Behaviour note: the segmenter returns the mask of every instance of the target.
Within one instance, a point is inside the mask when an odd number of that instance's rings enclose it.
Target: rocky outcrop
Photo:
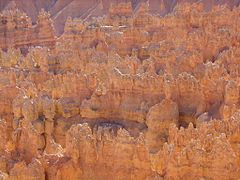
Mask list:
[[[136,12],[138,9],[142,9],[142,2],[149,2],[149,9],[151,13],[156,14],[165,15],[173,11],[177,4],[181,4],[186,2],[193,3],[198,3],[198,0],[161,0],[90,0],[86,1],[70,0],[38,0],[37,2],[33,0],[15,0],[15,4],[13,0],[0,0],[0,10],[8,9],[14,6],[27,13],[28,16],[32,18],[33,22],[37,22],[38,14],[42,9],[50,12],[52,19],[54,19],[54,25],[58,35],[63,34],[64,24],[68,17],[75,17],[84,19],[88,19],[91,17],[101,16],[108,13],[113,14],[117,14],[118,12],[127,14],[127,16],[131,15],[132,7]],[[227,4],[231,8],[239,6],[239,0],[219,0],[221,1],[213,0],[204,0],[202,1],[204,9],[208,11],[217,5],[222,5]],[[120,22],[125,21],[123,17]],[[107,10],[111,9],[110,12]]]
[[[91,129],[87,124],[77,125],[72,127],[67,135],[66,153],[71,157],[71,161],[67,164],[73,164],[72,166],[78,168],[72,171],[76,173],[75,177],[86,179],[95,179],[96,177],[100,177],[104,179],[110,179],[118,176],[118,179],[144,179],[148,178],[153,177],[154,174],[151,170],[150,165],[150,161],[144,144],[142,134],[137,138],[131,137],[128,131],[122,128],[118,125],[103,123],[103,124],[95,126]],[[64,172],[69,171],[68,167],[69,165],[65,164],[68,166],[58,170],[58,175],[64,179],[65,173]]]
[[[106,11],[106,15],[93,18],[87,13],[80,18],[68,18],[62,35],[56,39],[49,14],[44,11],[40,12],[36,25],[33,25],[29,18],[18,10],[13,10],[11,3],[5,10],[0,18],[14,18],[10,22],[11,33],[2,22],[3,37],[1,45],[0,60],[0,178],[5,179],[151,179],[239,179],[240,156],[239,65],[239,11],[239,6],[232,9],[226,6],[214,6],[206,11],[206,2],[191,4],[187,3],[175,5],[170,1],[161,1],[161,8],[175,9],[165,17],[153,13],[152,3],[158,4],[158,0],[147,3],[138,4],[138,1],[112,4],[108,12],[105,5],[108,1],[98,1],[99,5],[89,9],[89,13]],[[52,1],[55,5],[47,5],[50,1],[40,2],[38,7],[44,6],[51,11],[51,7],[56,6],[55,13],[64,8],[57,17],[61,17],[68,3],[70,7],[78,5],[85,8],[97,1],[60,1]]]
[[[33,25],[31,20],[26,14],[21,12],[20,10],[15,7],[11,7],[13,8],[5,10],[0,14],[0,49],[16,48],[20,48],[23,53],[31,46],[46,46],[50,48],[54,48],[55,44],[55,37],[53,25],[50,19],[50,14],[46,13],[44,10],[40,11],[37,21],[37,25]]]
[[[162,102],[151,107],[147,115],[146,119],[146,123],[148,127],[148,130],[146,134],[146,143],[148,146],[150,152],[155,152],[159,151],[165,142],[167,142],[169,128],[171,124],[174,124],[178,126],[179,117],[178,106],[176,103],[168,99],[165,99],[161,101]]]

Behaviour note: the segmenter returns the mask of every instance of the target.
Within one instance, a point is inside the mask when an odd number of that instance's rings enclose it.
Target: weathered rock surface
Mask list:
[[[0,49],[17,48],[21,48],[22,52],[26,51],[28,46],[46,46],[50,48],[53,48],[55,44],[55,37],[53,25],[50,19],[50,15],[42,9],[39,14],[37,20],[37,24],[33,26],[31,19],[24,13],[14,7],[3,11],[0,15]]]
[[[38,17],[38,13],[43,9],[50,12],[51,16],[54,21],[55,28],[58,35],[63,32],[65,22],[69,16],[74,17],[85,19],[95,16],[101,16],[110,13],[114,14],[122,10],[125,16],[129,16],[132,8],[134,10],[138,9],[142,2],[149,2],[149,9],[151,13],[157,13],[161,15],[165,15],[173,10],[177,4],[186,2],[195,3],[199,0],[90,0],[86,1],[72,0],[37,0],[39,1],[31,0],[0,0],[0,10],[8,9],[14,6],[27,13],[28,16],[32,18],[33,22],[37,22]],[[239,6],[240,0],[202,0],[203,5],[205,10],[211,10],[214,6],[219,5],[227,4],[231,8]],[[117,7],[115,8],[111,5],[115,3]],[[128,1],[128,5],[124,4]],[[116,4],[122,3],[120,6]],[[111,13],[113,9],[114,13]]]
[[[227,1],[230,6],[215,6],[226,1],[206,1],[191,4],[182,2],[175,6],[175,1],[158,1],[151,0],[147,3],[136,1],[110,4],[110,1],[28,1],[32,12],[19,1],[10,4],[6,1],[0,1],[0,8],[5,9],[0,15],[0,139],[0,179],[8,180],[43,179],[55,180],[66,179],[188,179],[240,179],[240,104],[239,100],[240,72],[240,34],[240,7],[233,7],[238,1]],[[52,23],[63,23],[67,19],[63,34],[57,38]],[[31,19],[22,12],[24,8],[31,17],[37,17],[33,10],[40,11],[38,17],[32,20],[37,24],[32,24]],[[39,10],[43,8],[50,10],[53,22],[48,13]],[[86,13],[80,18],[75,18],[81,10]],[[67,17],[70,8],[73,18]],[[171,12],[165,16],[159,16],[167,12]],[[100,14],[104,16],[91,17]],[[157,5],[161,7],[158,12]]]

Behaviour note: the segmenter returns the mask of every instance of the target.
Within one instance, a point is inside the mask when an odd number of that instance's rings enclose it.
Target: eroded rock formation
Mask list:
[[[20,48],[23,52],[27,50],[27,47],[32,46],[46,46],[50,48],[53,48],[55,44],[55,37],[53,25],[50,19],[50,15],[42,9],[39,14],[36,25],[33,25],[31,19],[24,13],[15,7],[5,10],[0,14],[0,49],[16,48]]]
[[[59,180],[64,179],[210,179],[240,179],[240,114],[239,91],[240,23],[239,19],[240,7],[214,6],[206,11],[206,3],[181,3],[175,7],[173,11],[164,17],[152,13],[152,3],[157,1],[138,4],[138,0],[131,3],[123,2],[110,5],[106,14],[93,18],[87,15],[80,18],[67,18],[63,34],[57,38],[49,14],[44,11],[40,12],[36,25],[33,25],[30,19],[13,4],[1,13],[0,38],[1,44],[0,64],[0,179],[12,180],[39,179]],[[104,10],[106,1],[99,1],[100,5],[96,7]],[[43,6],[50,7],[39,2],[39,7]]]
[[[187,2],[192,3],[196,3],[200,0],[89,0],[87,1],[73,0],[16,0],[0,0],[0,10],[8,9],[15,6],[22,11],[26,12],[29,17],[34,21],[32,22],[37,22],[39,12],[43,9],[46,11],[50,12],[51,16],[54,21],[54,25],[56,29],[57,34],[59,35],[63,33],[64,26],[66,21],[68,17],[80,18],[88,21],[91,17],[100,16],[109,14],[113,14],[120,10],[123,13],[125,13],[125,16],[129,16],[131,11],[135,11],[140,7],[142,2],[149,2],[149,9],[151,13],[162,15],[166,15],[168,13],[173,11],[177,4]],[[227,4],[231,8],[239,6],[240,0],[202,0],[203,5],[205,10],[211,10],[214,6],[219,5]]]

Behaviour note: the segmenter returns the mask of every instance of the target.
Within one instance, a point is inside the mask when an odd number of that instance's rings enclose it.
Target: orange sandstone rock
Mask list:
[[[117,1],[93,1],[28,1],[29,7],[24,8],[36,24],[22,11],[23,7],[22,1],[9,4],[0,15],[0,138],[0,179],[48,179],[52,180],[65,179],[214,179],[240,179],[240,157],[239,64],[240,50],[239,37],[239,7],[233,7],[237,1],[227,2],[229,6],[216,6],[222,2],[205,1],[201,3],[180,3],[176,4],[172,1],[163,1],[151,0],[147,3],[136,1],[129,2]],[[58,33],[65,22],[64,32],[58,37],[53,28],[54,23]],[[6,7],[7,1],[0,1],[0,9]],[[50,14],[40,9],[42,8],[49,10]],[[67,19],[67,15],[74,16]],[[38,13],[33,13],[34,8]]]

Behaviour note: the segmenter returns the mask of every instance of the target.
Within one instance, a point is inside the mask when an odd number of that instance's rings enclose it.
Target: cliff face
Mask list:
[[[33,25],[28,17],[19,11],[10,7],[1,14],[2,22],[0,31],[4,32],[0,44],[4,51],[0,51],[0,175],[2,179],[48,179],[52,180],[69,179],[209,179],[240,179],[240,112],[239,91],[240,23],[239,19],[240,7],[231,9],[226,6],[214,6],[207,12],[203,3],[184,3],[177,5],[171,13],[163,17],[152,13],[151,2],[137,5],[137,0],[132,3],[118,3],[111,6],[107,15],[94,18],[68,18],[64,27],[64,33],[56,40],[49,15],[43,11],[39,14],[37,25]],[[27,47],[28,51],[21,54],[21,47]],[[4,24],[6,18],[11,17],[10,23]]]

